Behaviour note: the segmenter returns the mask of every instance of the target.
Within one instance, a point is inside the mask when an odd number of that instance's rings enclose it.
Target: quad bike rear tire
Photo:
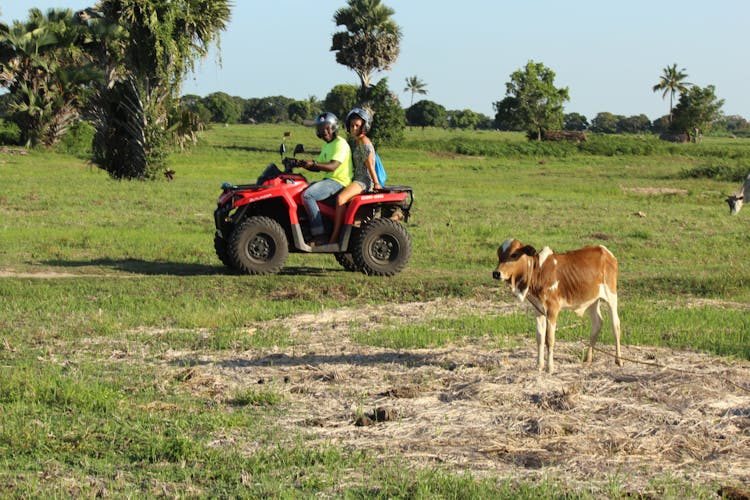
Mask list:
[[[347,271],[354,272],[358,272],[362,270],[357,266],[351,253],[339,252],[334,254],[336,261]]]
[[[355,263],[359,270],[368,275],[383,276],[392,276],[401,271],[407,264],[410,258],[412,250],[412,241],[404,226],[397,222],[384,218],[377,218],[368,222],[362,227],[358,238],[352,250],[352,255]]]
[[[228,244],[230,259],[235,263],[238,270],[253,275],[276,274],[283,266],[288,256],[289,251],[288,240],[284,229],[273,219],[262,216],[254,216],[248,218],[237,226],[230,236]]]

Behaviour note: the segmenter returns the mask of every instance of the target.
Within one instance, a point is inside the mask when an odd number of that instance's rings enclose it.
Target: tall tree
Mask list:
[[[39,144],[52,145],[60,139],[73,119],[78,116],[87,90],[92,82],[101,78],[101,74],[94,66],[81,47],[85,37],[85,28],[71,10],[50,9],[45,15],[38,9],[30,9],[27,22],[14,21],[12,26],[0,24],[0,85],[8,89],[12,97],[9,110],[22,130],[22,141],[31,146]]]
[[[421,100],[409,107],[406,111],[406,117],[410,125],[420,126],[423,128],[428,126],[439,127],[445,127],[447,123],[447,111],[445,107],[439,104],[429,100]]]
[[[618,115],[616,115],[610,112],[600,112],[592,120],[590,128],[592,132],[607,134],[617,134],[619,121],[625,117]]]
[[[674,110],[674,119],[672,123],[672,129],[679,132],[683,132],[692,137],[693,141],[697,143],[702,133],[709,129],[713,122],[721,117],[721,109],[724,103],[724,99],[718,99],[715,93],[715,88],[712,84],[704,88],[694,85],[680,96],[679,101]]]
[[[495,103],[496,115],[496,122],[511,129],[520,126],[527,130],[529,136],[541,140],[542,130],[559,129],[563,124],[563,103],[569,99],[568,88],[557,89],[554,85],[555,72],[540,63],[529,61],[524,68],[516,71],[511,75],[511,81],[506,84],[506,97],[501,101]]]
[[[575,113],[564,114],[564,130],[575,131],[581,131],[585,130],[589,128],[589,123],[586,117],[579,113]]]
[[[357,86],[349,84],[338,84],[331,89],[324,99],[323,109],[336,115],[339,119],[343,121],[346,115],[357,103],[359,99]]]
[[[336,62],[352,69],[359,77],[362,89],[370,88],[373,71],[389,70],[399,56],[402,34],[400,28],[390,17],[396,12],[377,0],[347,0],[348,7],[341,8],[334,13],[334,21],[337,26],[344,26],[346,30],[333,33],[331,51],[336,52]]]
[[[411,92],[411,97],[410,106],[413,105],[414,94],[427,95],[426,83],[422,81],[416,76],[408,77],[406,79],[406,86],[404,89],[405,92]]]
[[[668,93],[670,97],[669,108],[670,123],[671,122],[673,110],[673,100],[677,92],[681,94],[687,91],[691,83],[683,81],[689,76],[685,72],[685,67],[677,71],[677,64],[675,63],[662,69],[663,72],[659,82],[651,88],[655,92],[662,91],[662,98],[665,98]]]
[[[387,78],[382,78],[374,85],[358,93],[359,102],[367,102],[373,112],[373,124],[368,135],[376,146],[385,145],[397,146],[403,143],[406,118],[404,112],[395,93],[390,90],[388,86]]]
[[[193,69],[195,59],[206,54],[209,46],[226,27],[230,17],[231,0],[101,0],[94,8],[87,11],[87,20],[92,26],[92,33],[98,33],[100,62],[108,74],[107,83],[99,87],[95,105],[95,121],[94,156],[97,163],[115,178],[151,178],[162,167],[165,157],[170,112],[177,103],[181,84],[187,72]],[[112,35],[116,29],[122,30],[120,35]]]

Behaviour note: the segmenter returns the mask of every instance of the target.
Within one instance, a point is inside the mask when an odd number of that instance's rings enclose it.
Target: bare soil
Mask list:
[[[634,187],[630,188],[622,187],[622,191],[646,195],[688,195],[688,189],[671,188],[659,187]]]
[[[653,478],[675,478],[714,487],[725,494],[750,494],[750,362],[662,348],[629,346],[624,338],[625,367],[616,367],[609,345],[601,345],[591,366],[580,363],[584,342],[557,342],[555,375],[537,372],[534,357],[533,317],[529,313],[529,329],[510,342],[492,336],[436,349],[387,349],[356,344],[350,339],[351,326],[377,328],[380,318],[409,325],[439,317],[455,317],[458,312],[473,311],[488,315],[506,314],[522,306],[512,303],[443,299],[425,303],[395,304],[353,309],[327,310],[250,326],[248,336],[261,328],[286,329],[296,344],[291,348],[237,352],[172,352],[162,360],[197,396],[226,400],[244,389],[265,387],[282,394],[290,410],[277,421],[291,441],[301,433],[309,437],[309,446],[337,445],[347,449],[364,449],[385,457],[396,457],[414,466],[437,466],[482,477],[509,477],[524,480],[557,478],[572,488],[603,491],[614,482],[630,493],[649,496],[655,494]],[[218,435],[214,445],[237,444],[235,436]],[[562,326],[577,321],[573,315],[561,317]],[[241,444],[252,454],[255,443]],[[605,326],[601,336],[612,335]]]

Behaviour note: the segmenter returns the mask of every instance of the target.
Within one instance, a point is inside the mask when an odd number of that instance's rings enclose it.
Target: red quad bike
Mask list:
[[[310,239],[308,216],[302,200],[302,192],[309,186],[308,179],[292,170],[301,167],[301,161],[295,158],[298,153],[305,152],[301,144],[296,145],[292,159],[284,156],[286,149],[282,142],[280,150],[284,172],[271,163],[254,184],[234,185],[224,182],[214,215],[216,228],[214,243],[217,256],[228,267],[247,274],[258,275],[277,273],[283,266],[289,253],[333,253],[336,259],[346,270],[363,272],[368,275],[391,276],[403,270],[410,258],[412,249],[411,239],[402,222],[408,221],[413,200],[412,188],[407,186],[388,186],[377,192],[355,196],[348,205],[339,243],[311,246],[307,243]],[[332,227],[335,211],[335,196],[318,202],[328,233]]]

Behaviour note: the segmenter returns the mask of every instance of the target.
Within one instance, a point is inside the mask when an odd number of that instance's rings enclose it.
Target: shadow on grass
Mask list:
[[[327,276],[333,273],[348,272],[341,268],[325,268],[317,267],[295,266],[293,267],[285,267],[277,274],[285,276]]]
[[[71,261],[53,260],[41,262],[45,265],[64,268],[80,268],[89,267],[108,268],[113,270],[142,275],[162,275],[185,276],[212,275],[227,274],[226,268],[219,266],[172,262],[154,262],[137,259],[95,259],[86,261]]]
[[[269,153],[274,153],[278,155],[278,147],[274,148],[263,147],[253,146],[229,145],[216,145],[215,148],[220,149],[234,150],[250,152]]]
[[[218,362],[194,358],[187,358],[173,361],[174,366],[196,366],[214,364],[226,368],[275,367],[284,366],[288,367],[301,366],[322,366],[334,364],[366,366],[400,364],[409,367],[431,366],[435,365],[442,366],[450,370],[455,369],[456,365],[437,356],[426,354],[419,354],[396,351],[387,351],[378,353],[364,354],[357,353],[347,354],[308,354],[296,356],[292,356],[282,353],[268,355],[253,359],[230,359]]]
[[[224,266],[186,263],[157,261],[153,262],[139,259],[95,259],[87,261],[71,261],[53,260],[41,262],[45,265],[63,268],[83,268],[88,267],[105,268],[133,274],[156,276],[162,275],[169,276],[213,276],[217,275],[238,276],[243,276],[243,274]],[[326,276],[333,272],[345,272],[342,268],[296,267],[285,267],[277,274],[287,276]]]
[[[219,145],[213,146],[217,149],[235,150],[249,152],[268,153],[272,155],[279,155],[279,147],[268,147],[250,146],[233,144],[231,145]],[[305,148],[304,154],[315,156],[319,155],[321,149],[316,149],[308,150]],[[290,156],[293,148],[290,148],[287,152]]]
[[[468,363],[460,357],[454,359],[454,350],[436,347],[432,352],[411,352],[407,350],[398,348],[378,348],[379,352],[333,354],[313,354],[291,355],[284,353],[274,353],[260,356],[256,358],[234,358],[217,361],[208,359],[189,357],[174,360],[170,363],[175,366],[184,367],[214,365],[230,369],[238,368],[271,367],[314,367],[330,365],[345,365],[370,366],[399,364],[411,368],[416,368],[424,366],[437,366],[449,371],[453,371],[462,367],[483,367],[490,368],[495,366],[495,360],[491,355],[483,359],[475,359]],[[505,353],[507,357],[514,360],[528,360],[528,352],[525,347],[511,349]],[[571,357],[565,360],[571,363],[576,362]],[[363,349],[369,348],[363,345]]]

